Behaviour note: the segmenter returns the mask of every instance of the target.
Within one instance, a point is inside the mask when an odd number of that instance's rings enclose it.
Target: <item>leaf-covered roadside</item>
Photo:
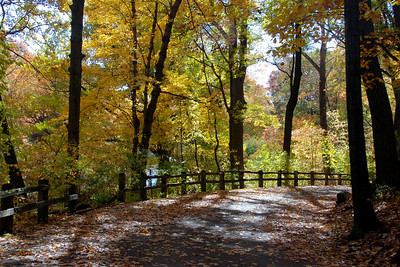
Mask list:
[[[347,240],[350,233],[353,220],[351,201],[333,208],[329,216],[329,222],[333,225],[332,232],[332,237],[335,241],[336,247],[329,247],[330,253],[338,253],[337,257],[347,258],[359,266],[400,266],[400,197],[399,193],[392,190],[384,190],[373,200],[376,212],[379,219],[382,224],[382,229],[377,232],[367,233],[364,238],[357,240]]]
[[[15,234],[0,237],[0,265],[28,265],[43,264],[47,265],[72,264],[76,265],[153,266],[164,264],[171,266],[222,266],[228,264],[232,266],[249,266],[249,260],[255,266],[283,266],[396,266],[393,260],[399,248],[399,204],[396,198],[381,200],[376,206],[380,218],[385,228],[381,232],[367,234],[363,240],[349,241],[346,238],[352,227],[352,211],[348,203],[336,207],[336,193],[351,188],[343,187],[313,187],[252,189],[210,192],[130,204],[117,204],[74,216],[53,216],[48,225],[38,225],[23,229],[17,228]],[[247,256],[245,263],[239,260]]]

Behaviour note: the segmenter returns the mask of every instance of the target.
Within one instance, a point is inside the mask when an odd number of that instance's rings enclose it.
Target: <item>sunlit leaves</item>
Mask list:
[[[322,38],[320,30],[318,25],[322,23],[327,25],[328,28],[335,33],[336,37],[340,36],[343,30],[340,26],[340,1],[311,1],[307,0],[301,1],[280,1],[278,0],[265,2],[263,12],[265,15],[263,25],[264,29],[273,37],[274,44],[279,43],[279,48],[273,49],[271,51],[274,57],[287,55],[296,52],[299,47],[303,47],[307,44],[309,40],[313,41]],[[296,29],[295,24],[302,25]]]

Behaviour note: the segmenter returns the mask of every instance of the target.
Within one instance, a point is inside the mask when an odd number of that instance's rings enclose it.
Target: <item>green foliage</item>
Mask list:
[[[245,149],[244,149],[247,155],[247,156],[251,156],[251,155],[256,153],[258,151],[260,140],[258,140],[255,138],[251,138],[247,140],[246,140],[244,145]]]
[[[246,163],[246,168],[253,171],[257,171],[262,170],[266,172],[275,172],[280,170],[284,168],[285,162],[285,158],[286,156],[284,152],[280,151],[270,151],[266,145],[262,145],[260,149],[254,154],[252,156]]]
[[[224,1],[199,1],[195,6],[185,2],[179,11],[168,52],[160,98],[155,114],[149,151],[132,157],[132,143],[134,132],[131,107],[136,107],[141,130],[146,101],[152,100],[150,93],[154,80],[154,72],[168,11],[168,3],[159,5],[152,58],[147,62],[150,50],[151,30],[155,12],[156,1],[136,1],[137,13],[138,46],[134,49],[132,28],[133,22],[129,1],[88,0],[85,7],[85,27],[83,81],[81,104],[81,135],[78,183],[83,200],[95,206],[108,202],[116,193],[119,173],[126,173],[131,186],[137,186],[141,173],[152,167],[160,174],[177,174],[182,172],[226,170],[229,165],[229,133],[227,108],[230,104],[229,83],[228,41],[224,36],[229,28],[229,22],[234,18],[241,19],[244,1],[235,1],[227,8]],[[50,179],[52,196],[63,196],[67,188],[68,163],[72,161],[66,152],[68,107],[67,98],[69,72],[68,67],[69,23],[67,1],[53,1],[46,11],[35,13],[51,26],[27,34],[25,41],[38,48],[33,52],[14,41],[13,47],[30,62],[17,65],[7,50],[11,47],[1,38],[0,65],[1,91],[5,96],[3,105],[8,113],[20,165],[27,185],[35,185],[39,179]],[[275,172],[286,167],[286,156],[282,151],[284,113],[290,93],[288,75],[292,58],[286,56],[307,43],[307,53],[316,61],[319,52],[311,43],[319,40],[320,30],[314,27],[322,21],[340,37],[340,22],[325,22],[330,11],[337,19],[336,1],[303,2],[275,0],[261,3],[251,0],[249,12],[254,12],[253,6],[263,5],[262,14],[251,13],[264,21],[264,29],[274,36],[276,42],[274,50],[276,65],[282,70],[270,73],[266,89],[248,77],[245,82],[246,112],[244,116],[244,135],[246,170]],[[334,171],[349,173],[349,161],[343,73],[344,63],[343,49],[339,47],[328,51],[328,64],[329,76],[327,89],[329,131],[326,140],[318,122],[318,74],[310,63],[304,61],[299,103],[295,111],[293,134],[293,152],[290,158],[290,171],[321,171],[324,164],[322,154],[328,154],[330,166]],[[303,20],[303,38],[296,41],[293,23]],[[372,142],[368,142],[368,156],[371,174],[375,171]],[[138,54],[138,76],[133,78],[134,51]],[[139,84],[136,101],[131,100],[132,82]],[[1,161],[0,172],[6,178],[7,167]],[[367,140],[372,140],[371,130],[367,128]],[[256,21],[251,21],[257,29],[261,25]],[[145,67],[150,67],[150,74],[145,74]],[[208,190],[215,189],[218,185],[209,185]],[[254,48],[257,40],[250,37]],[[249,60],[260,55],[252,54]],[[155,197],[162,193],[154,191]],[[190,186],[194,191],[199,186]]]
[[[1,93],[3,93],[6,88],[5,81],[6,73],[7,69],[12,63],[13,62],[10,56],[10,54],[8,50],[8,44],[4,41],[0,39],[0,85]]]
[[[377,185],[377,186],[375,189],[373,196],[375,201],[382,201],[389,202],[395,200],[400,200],[400,197],[399,192],[396,188],[392,188],[386,185]]]

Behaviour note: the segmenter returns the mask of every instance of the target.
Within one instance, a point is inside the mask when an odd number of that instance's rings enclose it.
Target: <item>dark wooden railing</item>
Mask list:
[[[118,198],[121,202],[125,200],[125,192],[130,191],[139,190],[142,201],[148,198],[148,192],[152,193],[153,190],[159,190],[162,197],[168,196],[168,188],[176,188],[173,193],[184,195],[193,192],[204,192],[208,191],[207,187],[209,186],[209,190],[223,190],[235,188],[245,188],[246,186],[257,187],[271,186],[275,185],[279,186],[320,185],[335,185],[350,184],[350,175],[337,173],[299,172],[292,172],[290,173],[281,171],[275,172],[232,171],[216,172],[208,172],[203,171],[196,173],[187,173],[183,172],[178,175],[160,175],[146,176],[146,185],[139,188],[127,188],[125,175],[121,173],[119,181],[119,191]]]
[[[2,191],[0,191],[1,206],[0,215],[0,235],[7,233],[11,233],[13,229],[13,223],[14,219],[13,216],[28,211],[32,210],[37,209],[37,219],[38,223],[48,223],[49,206],[64,202],[67,202],[75,204],[78,199],[78,195],[76,194],[69,195],[61,198],[49,199],[48,194],[50,187],[48,180],[38,180],[38,186],[34,187],[30,187],[15,189],[11,189],[11,184],[6,184],[2,185]],[[26,195],[34,192],[38,192],[37,197],[37,202],[32,203],[20,206],[14,207],[14,197],[22,195]]]

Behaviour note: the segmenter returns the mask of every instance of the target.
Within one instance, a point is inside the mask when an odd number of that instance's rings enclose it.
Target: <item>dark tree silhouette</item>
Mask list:
[[[298,47],[294,55],[294,65],[290,75],[290,97],[287,106],[285,115],[284,134],[284,139],[283,150],[287,153],[286,167],[288,170],[289,166],[289,162],[291,151],[291,146],[292,132],[294,111],[298,101],[298,98],[302,73],[302,48]],[[300,34],[300,24],[296,24],[296,28],[299,33],[296,37],[297,39]],[[294,71],[294,76],[292,75]]]
[[[354,226],[352,234],[353,237],[358,237],[367,231],[376,230],[381,226],[374,211],[373,206],[369,199],[371,198],[371,188],[369,180],[366,157],[365,141],[363,125],[363,118],[361,88],[360,44],[360,40],[359,1],[349,0],[345,0],[345,26],[346,48],[346,83],[347,105],[350,157],[354,213]]]
[[[362,64],[361,73],[365,88],[367,93],[372,121],[374,141],[376,168],[376,183],[400,188],[400,172],[396,146],[396,140],[391,108],[378,57],[377,45],[373,36],[374,32],[374,26],[372,20],[365,18],[366,11],[363,9],[360,23],[362,52],[361,59],[364,63]],[[365,2],[371,9],[371,0]]]
[[[68,132],[68,152],[72,160],[72,171],[68,175],[70,186],[70,194],[76,193],[76,178],[78,174],[76,167],[76,162],[79,158],[79,135],[80,129],[79,125],[80,117],[80,104],[82,76],[82,61],[83,57],[82,50],[83,15],[84,9],[84,0],[74,0],[72,5],[70,6],[72,18],[71,23],[71,38],[70,71],[69,102]],[[69,209],[72,214],[75,208],[74,202],[70,202]]]

